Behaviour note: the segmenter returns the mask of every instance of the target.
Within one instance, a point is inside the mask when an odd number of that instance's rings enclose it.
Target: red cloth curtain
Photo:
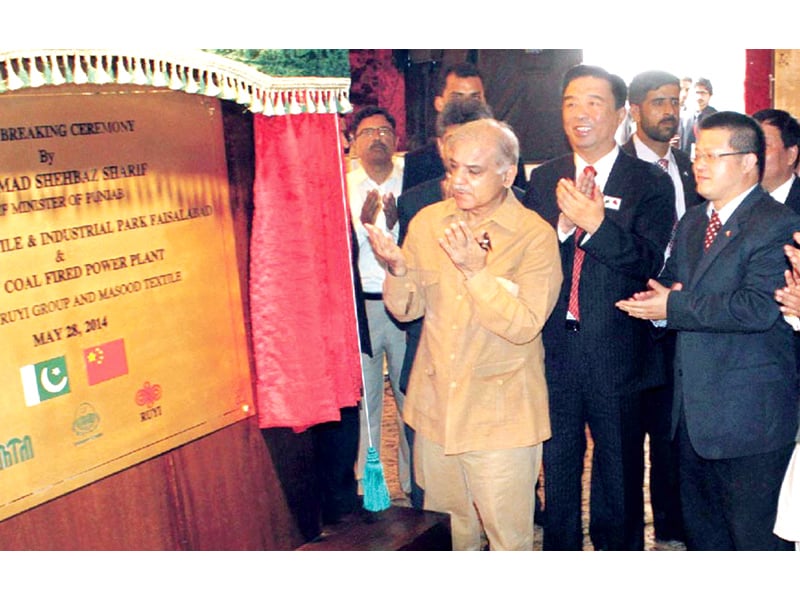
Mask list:
[[[771,79],[773,72],[773,50],[767,49],[747,49],[746,54],[745,95],[745,112],[750,115],[762,109],[773,107],[772,88]]]
[[[298,431],[322,422],[339,420],[339,407],[356,405],[360,397],[361,377],[350,250],[350,234],[337,114],[301,114],[282,117],[256,116],[254,123],[255,151],[254,215],[251,240],[250,301],[256,372],[256,400],[259,427],[290,427]]]

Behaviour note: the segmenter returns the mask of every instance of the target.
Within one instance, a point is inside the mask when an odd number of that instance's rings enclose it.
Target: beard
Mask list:
[[[669,142],[674,136],[678,129],[678,119],[664,119],[655,124],[642,122],[641,125],[643,132],[650,138],[659,142]]]

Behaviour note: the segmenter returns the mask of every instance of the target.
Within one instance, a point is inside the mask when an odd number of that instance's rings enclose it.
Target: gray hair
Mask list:
[[[448,137],[445,143],[448,153],[456,142],[463,140],[477,141],[483,143],[492,143],[496,151],[495,157],[499,172],[518,164],[519,158],[519,141],[512,129],[507,123],[492,119],[483,118],[460,125],[453,134]]]

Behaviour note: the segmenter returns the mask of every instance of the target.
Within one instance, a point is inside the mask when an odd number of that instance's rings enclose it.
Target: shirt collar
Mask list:
[[[774,190],[770,194],[775,200],[783,204],[785,204],[791,187],[793,184],[796,177],[794,174],[789,179]]]
[[[357,179],[358,185],[369,190],[383,186],[387,186],[392,180],[402,180],[403,166],[401,162],[393,158],[393,167],[392,172],[388,178],[380,185],[373,181],[369,176],[363,166],[361,166],[353,173]]]
[[[648,162],[654,163],[663,158],[672,163],[672,153],[669,148],[665,156],[660,156],[655,152],[640,139],[636,132],[633,136],[633,142],[636,149],[637,157]]]
[[[756,186],[754,185],[727,203],[721,210],[717,211],[721,222],[723,226],[733,213]],[[707,216],[710,217],[713,209],[713,203],[708,200],[706,211]]]
[[[612,150],[598,160],[591,164],[595,169],[596,172],[595,181],[601,190],[605,188],[605,185],[608,178],[619,153],[619,147],[615,144]],[[588,163],[575,152],[574,159],[576,170],[576,175],[583,172],[584,168],[591,163]]]

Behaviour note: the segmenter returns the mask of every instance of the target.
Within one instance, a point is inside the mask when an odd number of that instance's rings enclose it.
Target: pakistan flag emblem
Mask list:
[[[20,368],[26,406],[33,406],[47,400],[69,393],[70,389],[65,357],[59,356],[34,364],[24,366]]]

